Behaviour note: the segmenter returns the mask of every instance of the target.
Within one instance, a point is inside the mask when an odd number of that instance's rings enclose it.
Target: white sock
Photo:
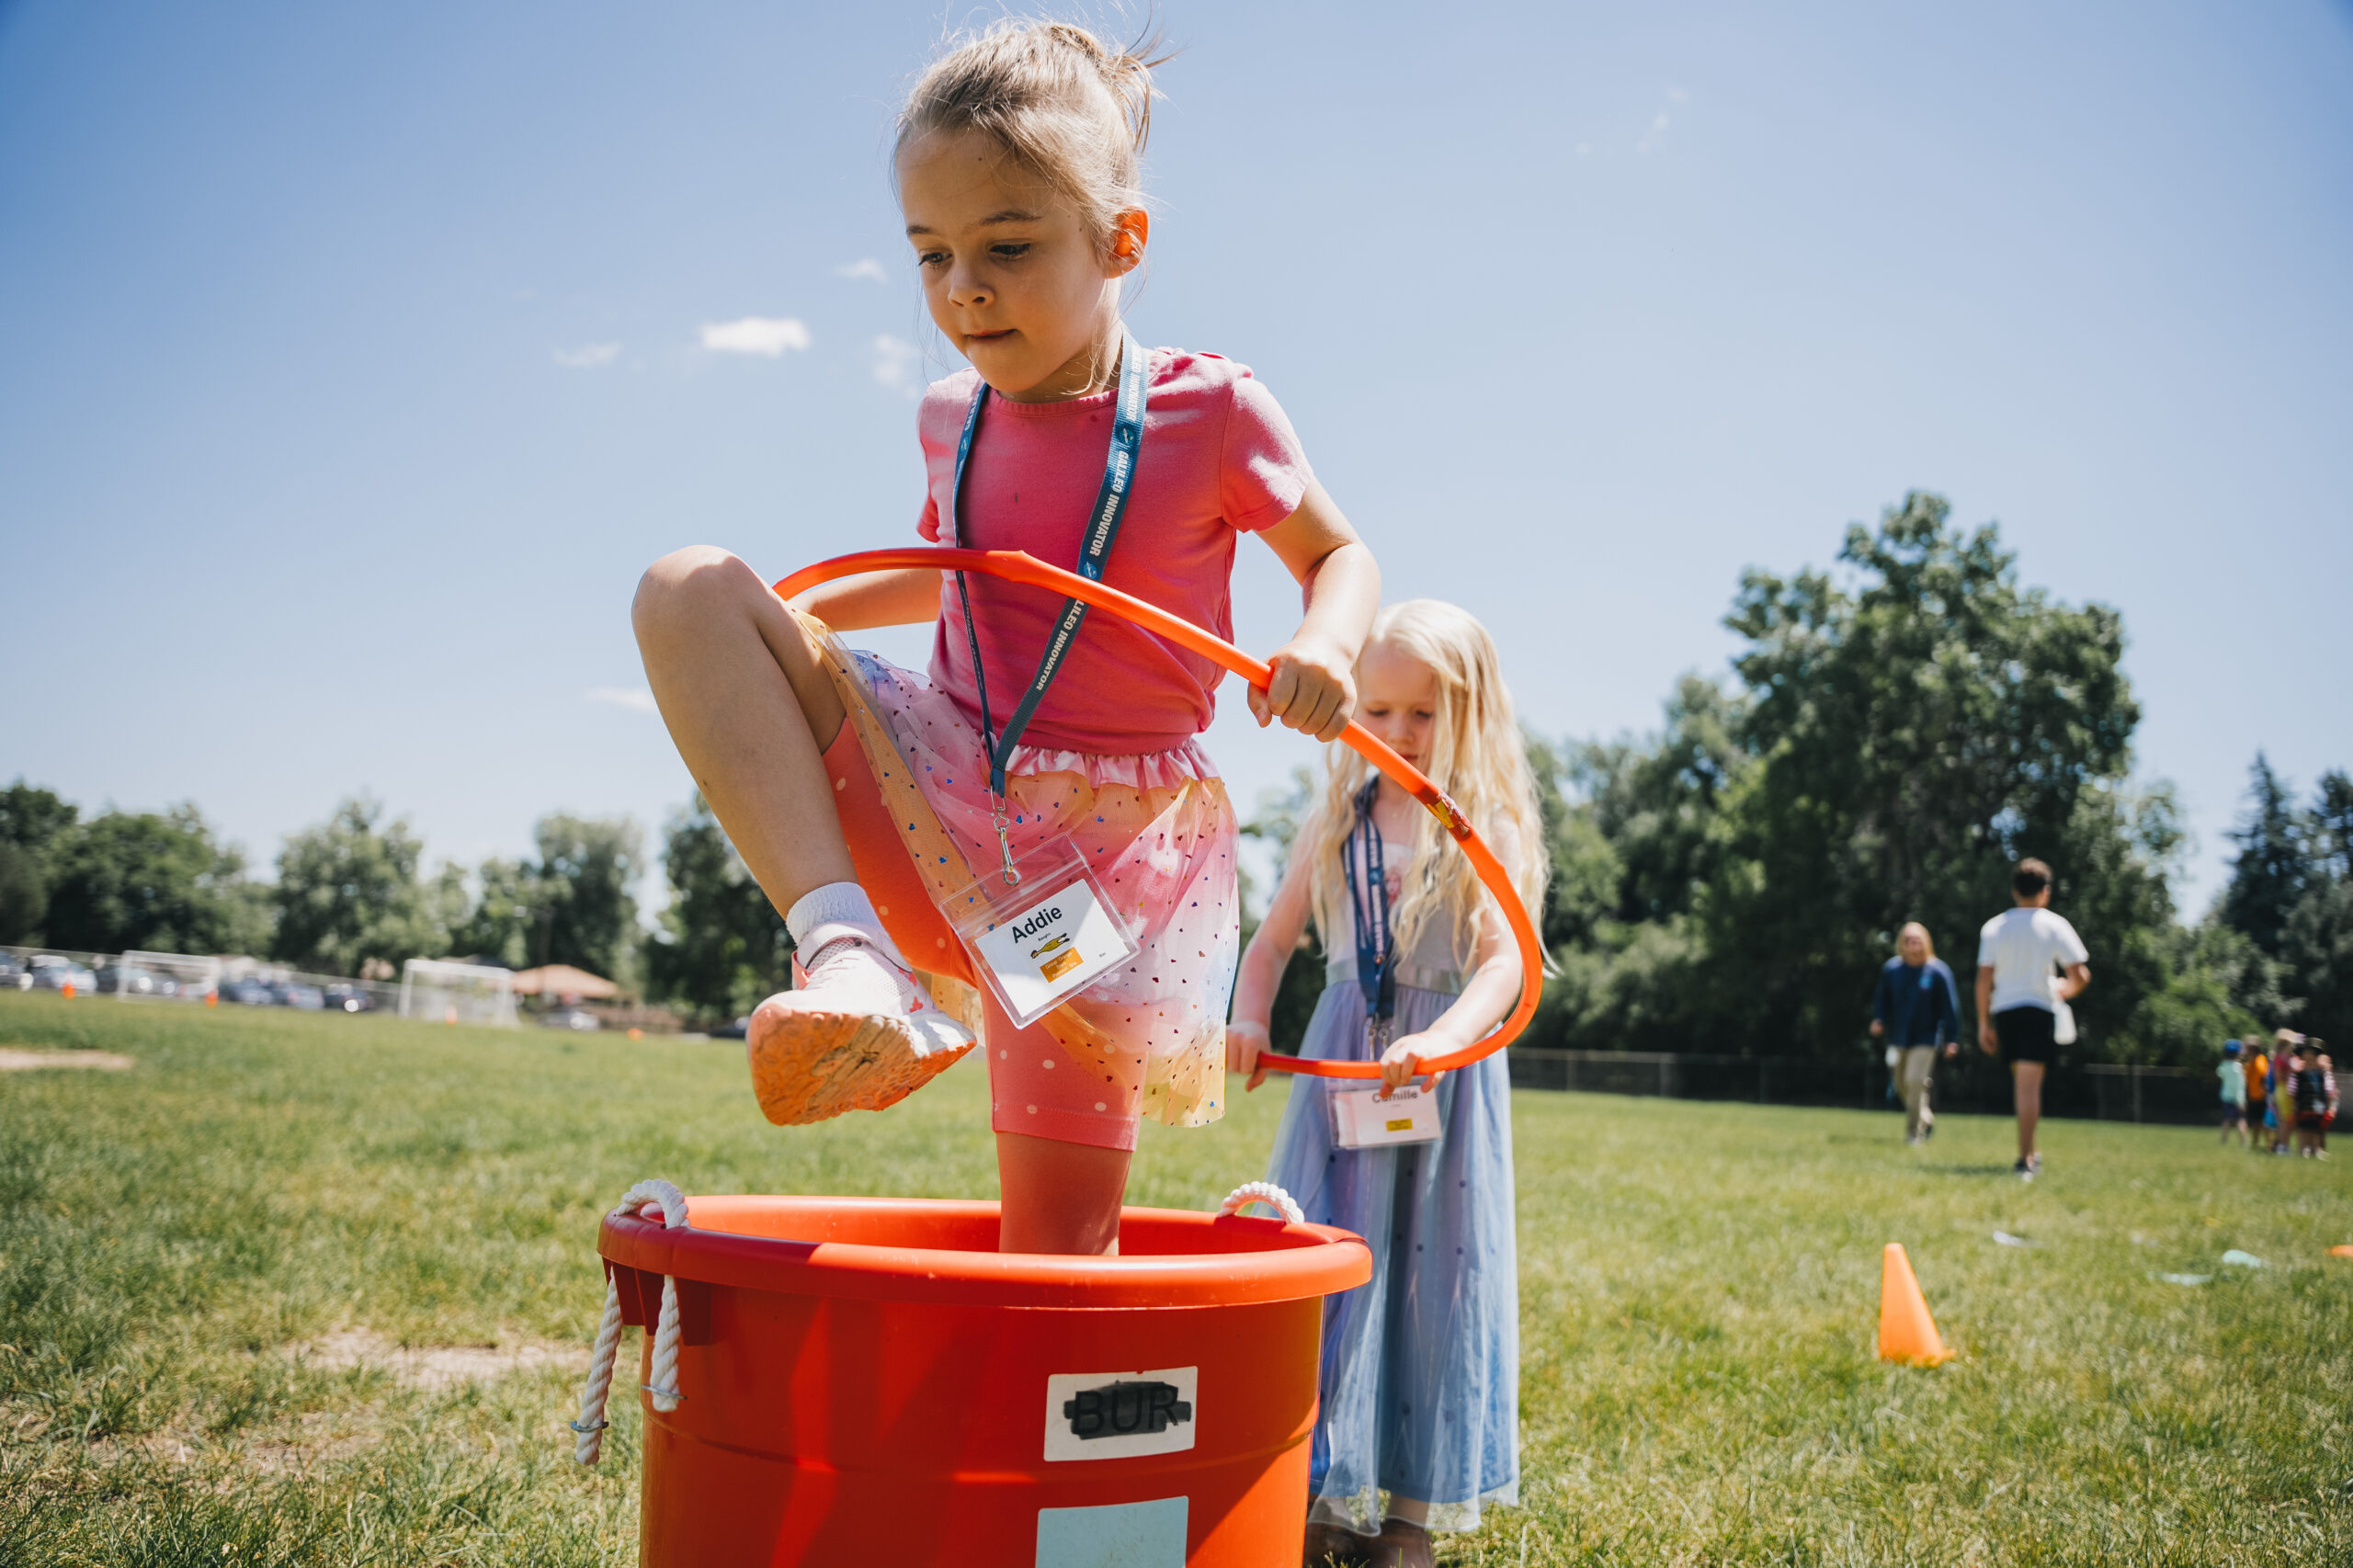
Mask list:
[[[825,884],[809,892],[786,913],[786,925],[805,966],[815,960],[819,952],[833,941],[853,937],[863,939],[903,969],[908,967],[882,925],[868,895],[858,882],[847,881]]]

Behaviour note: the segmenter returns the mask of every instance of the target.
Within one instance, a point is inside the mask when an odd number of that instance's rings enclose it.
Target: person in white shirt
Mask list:
[[[2037,1141],[2042,1081],[2059,1041],[2061,1010],[2090,983],[2087,949],[2070,923],[2049,910],[2052,873],[2039,858],[2021,859],[2013,875],[2015,907],[1987,922],[1981,931],[1975,992],[1980,1047],[1989,1055],[1999,1053],[2008,1062],[2013,1075],[2019,1152],[2013,1172],[2029,1181],[2041,1168]]]

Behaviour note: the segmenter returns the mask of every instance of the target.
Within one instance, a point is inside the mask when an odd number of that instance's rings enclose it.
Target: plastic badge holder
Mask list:
[[[1140,951],[1140,946],[1073,846],[1066,838],[1035,849],[1014,863],[1019,880],[1008,885],[1001,868],[989,868],[977,881],[943,902],[942,912],[964,944],[983,979],[1017,1028],[1027,1028]]]
[[[1398,1087],[1385,1099],[1379,1097],[1379,1085],[1368,1085],[1362,1087],[1335,1088],[1328,1096],[1336,1145],[1343,1149],[1362,1149],[1435,1142],[1442,1135],[1436,1093],[1415,1084]]]

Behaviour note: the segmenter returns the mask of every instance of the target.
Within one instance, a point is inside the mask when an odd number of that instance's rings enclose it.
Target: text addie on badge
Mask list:
[[[999,923],[983,931],[960,928],[1013,1019],[1024,1024],[1135,953],[1135,942],[1108,909],[1089,879],[1076,874],[1061,886],[1027,905],[1004,912]]]

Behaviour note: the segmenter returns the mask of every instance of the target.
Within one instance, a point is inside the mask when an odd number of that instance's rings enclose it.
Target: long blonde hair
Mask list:
[[[1550,869],[1540,811],[1511,695],[1501,678],[1499,656],[1490,633],[1470,612],[1438,600],[1415,599],[1387,606],[1377,614],[1364,653],[1386,646],[1429,668],[1437,677],[1438,698],[1424,770],[1456,803],[1505,865],[1524,909],[1538,919]],[[1414,852],[1392,920],[1399,956],[1407,959],[1431,918],[1442,918],[1450,931],[1457,966],[1467,963],[1490,899],[1467,856],[1457,852],[1433,815],[1417,812],[1412,834]],[[1327,750],[1324,784],[1291,849],[1311,869],[1314,917],[1327,947],[1346,940],[1351,921],[1341,846],[1355,826],[1355,801],[1371,767],[1354,749],[1336,744]]]
[[[1936,954],[1932,937],[1924,924],[1915,920],[1907,922],[1901,927],[1896,935],[1896,941],[1899,951],[1904,936],[1908,933],[1915,930],[1919,932],[1926,950],[1924,961],[1935,959]]]

